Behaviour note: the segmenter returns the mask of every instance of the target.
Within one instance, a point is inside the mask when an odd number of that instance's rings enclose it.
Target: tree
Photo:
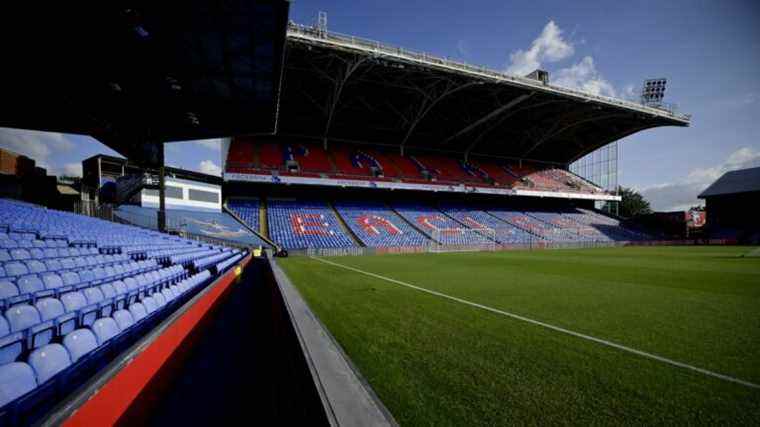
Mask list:
[[[618,193],[622,198],[619,207],[619,215],[625,218],[631,218],[652,213],[652,212],[649,202],[643,198],[643,196],[636,191],[630,188],[625,188],[621,186],[619,189]]]

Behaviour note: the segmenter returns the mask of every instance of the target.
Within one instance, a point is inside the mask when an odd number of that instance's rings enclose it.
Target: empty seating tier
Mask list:
[[[199,290],[244,256],[242,251],[197,242],[145,229],[0,199],[0,407],[0,425],[16,422],[30,423],[43,414],[39,407],[47,408],[77,387]]]

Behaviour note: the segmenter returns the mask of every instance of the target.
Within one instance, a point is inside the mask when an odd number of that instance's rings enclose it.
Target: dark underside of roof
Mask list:
[[[280,102],[278,133],[283,136],[300,136],[322,140],[404,146],[406,151],[435,150],[546,161],[566,164],[600,147],[638,131],[659,126],[685,126],[684,122],[620,107],[522,87],[489,79],[388,58],[289,37],[286,48],[285,71]]]
[[[0,126],[92,135],[122,154],[130,155],[133,146],[148,142],[195,139],[256,132],[273,132],[289,4],[284,0],[249,0],[227,1],[194,0],[184,1],[134,1],[22,3],[9,1],[0,8],[4,23],[0,28],[0,50],[4,59],[0,89]]]

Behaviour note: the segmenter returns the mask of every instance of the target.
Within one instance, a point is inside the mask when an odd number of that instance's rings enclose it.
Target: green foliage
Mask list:
[[[293,257],[279,261],[317,315],[330,330],[401,425],[677,424],[748,425],[760,420],[760,391],[651,360],[303,257]],[[604,249],[336,257],[330,260],[419,286],[757,383],[760,379],[760,259],[737,257],[748,248],[728,247],[664,247]]]
[[[649,202],[643,198],[643,196],[631,188],[619,187],[618,193],[622,198],[619,207],[619,215],[625,218],[631,218],[652,213],[652,212]]]

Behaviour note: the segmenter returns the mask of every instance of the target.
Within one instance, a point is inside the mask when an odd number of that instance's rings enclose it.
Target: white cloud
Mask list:
[[[553,84],[564,87],[579,90],[596,95],[612,96],[613,97],[617,95],[614,86],[607,80],[606,80],[596,68],[593,58],[590,56],[586,56],[577,63],[569,67],[561,69],[555,73],[552,79]]]
[[[641,194],[648,200],[655,211],[667,211],[684,210],[692,206],[704,204],[701,200],[697,199],[697,195],[703,191],[711,184],[726,172],[753,167],[760,167],[760,150],[749,147],[744,147],[730,154],[726,160],[712,167],[694,169],[683,179],[675,182],[660,184],[641,189]]]
[[[65,134],[52,132],[44,132],[6,128],[0,128],[0,147],[4,148],[17,153],[31,158],[41,164],[46,164],[51,155],[57,154],[72,150],[75,145],[67,138]]]
[[[532,43],[529,49],[525,50],[518,50],[510,54],[510,63],[505,72],[517,75],[525,75],[541,67],[543,62],[556,62],[574,55],[574,48],[572,44],[565,40],[562,36],[562,31],[554,21],[549,21],[544,28],[539,36]]]
[[[79,163],[68,163],[63,166],[62,174],[68,176],[75,176],[80,177],[83,175],[81,162]]]
[[[204,160],[200,162],[199,167],[200,172],[211,175],[221,176],[221,168],[217,165],[211,160]]]

